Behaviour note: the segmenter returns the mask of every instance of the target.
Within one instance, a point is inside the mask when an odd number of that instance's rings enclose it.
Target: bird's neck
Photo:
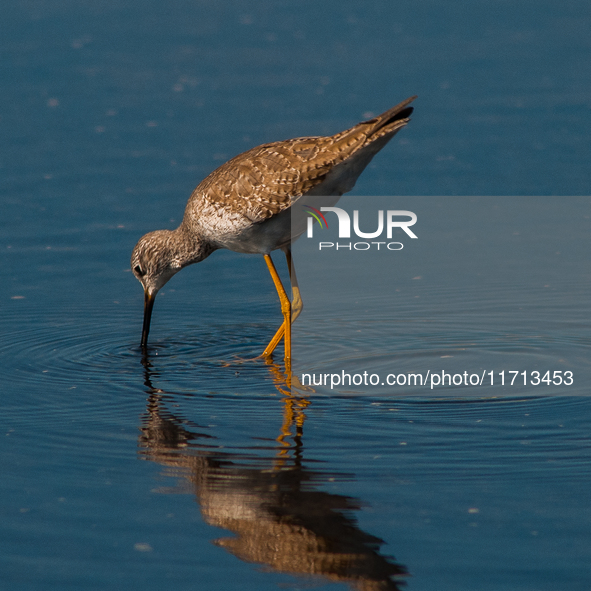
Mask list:
[[[177,229],[172,231],[174,238],[177,259],[182,267],[202,261],[210,255],[216,248],[207,241],[197,236],[192,232],[182,223]]]

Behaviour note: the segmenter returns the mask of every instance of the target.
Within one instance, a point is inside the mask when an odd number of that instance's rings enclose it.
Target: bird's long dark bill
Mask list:
[[[155,293],[151,295],[145,290],[144,309],[144,315],[142,335],[141,342],[141,347],[146,349],[147,345],[148,337],[153,307],[156,295]]]

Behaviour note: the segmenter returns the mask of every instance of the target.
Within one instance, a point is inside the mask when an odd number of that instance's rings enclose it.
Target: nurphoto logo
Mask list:
[[[341,243],[337,242],[319,242],[319,250],[328,249],[366,250],[375,249],[380,250],[380,246],[390,250],[401,250],[405,246],[400,242],[375,241],[371,239],[381,238],[385,228],[387,240],[392,240],[394,228],[400,228],[411,240],[419,237],[409,228],[417,222],[417,215],[413,212],[405,210],[387,210],[385,217],[384,210],[378,210],[377,230],[370,232],[365,232],[360,229],[359,210],[353,210],[353,232],[358,237],[370,241]],[[339,207],[321,207],[317,209],[308,205],[303,205],[304,211],[308,215],[307,222],[307,238],[313,238],[314,226],[314,221],[318,222],[320,229],[328,229],[328,222],[322,212],[328,212],[336,214],[338,223],[338,239],[351,238],[351,217],[345,210]]]

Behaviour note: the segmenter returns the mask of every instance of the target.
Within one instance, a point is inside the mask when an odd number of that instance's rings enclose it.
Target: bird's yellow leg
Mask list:
[[[284,250],[286,256],[292,290],[291,317],[291,322],[293,323],[303,310],[303,302],[301,296],[293,262],[290,248],[286,247]]]
[[[284,334],[285,348],[285,357],[286,365],[290,365],[291,357],[291,305],[272,260],[270,256],[266,254],[264,256],[265,260],[279,296],[282,311],[284,318],[283,326],[288,327]],[[270,356],[280,340],[281,336],[276,340],[277,333],[263,353],[263,356]]]
[[[265,350],[262,355],[264,357],[270,356],[275,349],[282,338],[283,338],[285,330],[285,323],[282,323],[272,339],[267,346]]]
[[[294,267],[290,248],[287,247],[283,249],[286,256],[292,290],[291,315],[291,323],[293,323],[300,314],[303,309],[303,303]],[[270,356],[284,335],[286,325],[284,321],[268,345],[263,353],[263,356]]]

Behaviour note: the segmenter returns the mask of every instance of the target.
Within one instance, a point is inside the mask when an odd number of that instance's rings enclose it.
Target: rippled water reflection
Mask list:
[[[406,568],[379,552],[384,541],[360,529],[353,514],[361,508],[360,499],[322,491],[323,484],[353,478],[324,472],[322,463],[316,465],[307,458],[304,442],[305,411],[310,402],[304,398],[290,397],[283,399],[283,421],[276,439],[261,436],[235,450],[211,434],[206,426],[197,424],[167,409],[174,397],[152,386],[148,361],[146,367],[146,384],[151,390],[142,424],[142,435],[139,442],[141,456],[166,467],[163,473],[181,483],[160,491],[195,494],[205,523],[231,532],[234,536],[215,539],[213,543],[244,561],[258,563],[279,572],[324,577],[334,581],[349,582],[362,589],[400,589],[395,580],[406,574]],[[281,373],[281,367],[277,366],[273,370]]]
[[[114,585],[131,577],[149,587],[171,579],[183,584],[198,574],[208,587],[223,586],[228,577],[246,577],[248,585],[274,588],[276,584],[299,587],[286,575],[314,576],[364,589],[395,589],[404,581],[419,588],[472,580],[465,563],[477,564],[481,588],[497,588],[499,581],[542,580],[576,587],[587,572],[587,488],[591,476],[588,397],[417,400],[350,396],[285,395],[282,364],[204,362],[199,372],[191,349],[174,343],[155,347],[147,359],[134,346],[89,354],[87,370],[67,382],[59,372],[32,372],[27,381],[29,396],[4,408],[8,450],[4,491],[10,514],[5,531],[13,536],[11,576],[23,586],[71,580],[77,585]],[[19,373],[8,390],[15,393],[23,376]],[[250,571],[249,564],[262,565],[264,571]],[[136,460],[148,460],[154,469]]]

